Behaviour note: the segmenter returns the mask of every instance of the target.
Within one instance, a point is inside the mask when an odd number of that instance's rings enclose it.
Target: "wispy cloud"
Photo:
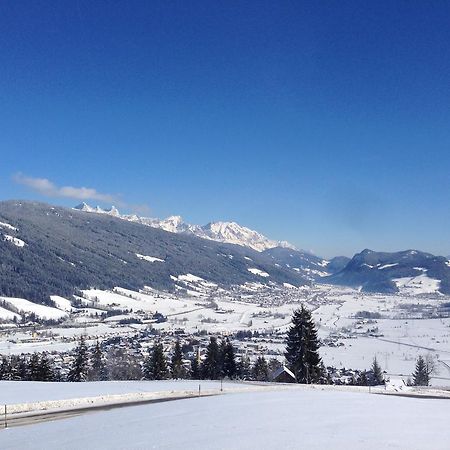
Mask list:
[[[13,176],[13,180],[17,183],[28,187],[42,195],[49,197],[61,197],[79,200],[95,200],[119,206],[128,206],[116,195],[101,193],[96,190],[96,189],[84,187],[60,186],[45,178],[30,177],[20,173],[18,173]]]

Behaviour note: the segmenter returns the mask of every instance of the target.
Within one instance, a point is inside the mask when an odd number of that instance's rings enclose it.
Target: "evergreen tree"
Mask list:
[[[75,351],[75,358],[71,367],[68,374],[68,381],[73,382],[77,382],[86,381],[88,373],[88,360],[87,349],[85,341],[85,337],[81,336],[78,346]]]
[[[122,348],[111,348],[108,353],[106,370],[105,370],[109,380],[136,380],[142,378],[141,362],[138,356],[133,354],[129,350]]]
[[[160,343],[155,343],[151,352],[146,360],[144,364],[144,378],[151,380],[159,380],[166,379],[168,374],[167,364],[163,349],[163,345]]]
[[[18,358],[17,366],[18,372],[18,374],[21,380],[25,380],[23,381],[29,380],[28,363],[26,356],[22,354]]]
[[[227,338],[223,347],[222,366],[222,376],[232,379],[236,377],[237,373],[237,368],[235,356],[234,348],[231,342]]]
[[[34,381],[39,381],[40,377],[40,361],[39,354],[35,352],[31,356],[29,360],[29,364],[28,371],[29,380]]]
[[[38,375],[39,381],[53,381],[54,378],[53,367],[52,368],[53,363],[49,358],[47,353],[43,352],[39,360],[38,367]]]
[[[379,365],[376,357],[374,357],[371,369],[372,373],[372,384],[375,385],[379,385],[384,384],[384,379],[382,371],[380,365]]]
[[[88,376],[89,380],[94,381],[103,381],[107,380],[107,373],[106,366],[101,348],[99,342],[97,341],[92,353],[90,361],[90,368]]]
[[[257,380],[258,381],[268,381],[269,376],[268,369],[268,365],[266,360],[263,356],[259,356],[255,362],[252,372],[253,372],[253,379]]]
[[[250,380],[252,377],[251,363],[249,357],[245,355],[243,355],[240,359],[237,365],[237,375],[240,379],[245,380]]]
[[[366,371],[362,371],[359,376],[357,381],[359,382],[357,384],[361,386],[367,386],[369,383],[367,376]]]
[[[223,339],[220,342],[219,348],[218,367],[221,379],[225,376],[224,371],[224,362],[226,351],[226,341],[227,340]]]
[[[190,377],[191,379],[196,380],[200,379],[200,369],[197,355],[194,355],[193,359],[191,360]]]
[[[185,378],[185,370],[183,364],[183,355],[180,344],[178,339],[175,344],[173,355],[172,355],[170,367],[172,378],[175,379]]]
[[[217,343],[217,339],[215,337],[211,337],[210,342],[207,347],[206,351],[206,355],[205,359],[202,364],[201,369],[202,378],[207,379],[220,379],[220,354],[219,347]]]
[[[11,370],[10,360],[7,356],[3,356],[2,358],[2,362],[0,368],[0,379],[3,380],[10,380]]]
[[[429,384],[429,375],[430,375],[428,371],[425,359],[421,356],[419,356],[416,362],[416,366],[415,371],[413,375],[413,384],[416,386],[428,386]]]
[[[287,343],[285,355],[288,366],[295,375],[298,383],[304,383],[317,382],[320,378],[320,364],[321,360],[318,353],[319,343],[317,335],[317,331],[310,312],[302,305],[300,309],[294,312],[292,319],[292,324],[288,332]]]

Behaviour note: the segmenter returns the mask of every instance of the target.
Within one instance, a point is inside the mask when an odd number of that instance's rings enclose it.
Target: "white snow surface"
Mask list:
[[[4,297],[0,297],[0,302],[5,302],[7,305],[16,309],[21,313],[34,313],[39,317],[43,319],[59,319],[67,316],[67,312],[63,311],[59,309],[39,304],[34,303],[25,299],[19,298]]]
[[[29,426],[25,429],[20,427],[0,431],[1,446],[10,450],[23,449],[67,450],[84,448],[95,449],[145,449],[150,448],[180,450],[264,449],[268,448],[295,449],[299,448],[349,450],[358,449],[377,450],[386,448],[416,450],[428,449],[439,450],[448,449],[450,411],[447,400],[404,398],[361,393],[299,388],[287,390],[229,394],[124,408]]]
[[[113,381],[77,383],[57,382],[48,383],[44,382],[0,381],[0,397],[3,404],[19,404],[72,399],[81,399],[91,397],[114,395],[121,395],[137,393],[154,392],[193,391],[197,391],[200,382],[203,389],[220,389],[220,381],[211,381],[203,380],[199,381],[189,380],[163,380],[161,381]],[[223,386],[233,387],[240,386],[238,383],[228,383],[224,382]]]
[[[67,299],[60,296],[55,295],[51,295],[50,298],[55,304],[57,308],[63,311],[69,312],[73,310],[74,310],[70,301],[70,300]]]
[[[9,310],[2,307],[0,307],[0,320],[4,320],[11,321],[15,319],[13,318],[19,319],[17,320],[21,319],[21,316]]]
[[[17,228],[5,222],[0,222],[0,227],[2,228],[6,228],[10,230],[15,231],[17,232],[18,230]]]
[[[256,268],[248,268],[247,270],[252,273],[256,275],[258,275],[262,277],[269,277],[269,275],[268,273]]]
[[[398,263],[395,263],[391,264],[386,264],[379,267],[377,268],[380,270],[386,269],[387,268],[394,267],[398,265]]]
[[[439,292],[440,286],[440,281],[429,277],[425,274],[414,277],[408,277],[393,279],[399,289],[400,292],[405,294],[414,295],[433,293]]]
[[[144,255],[138,254],[136,252],[136,255],[139,259],[144,260],[150,262],[165,262],[164,259],[159,258],[151,256]]]
[[[18,247],[23,247],[26,245],[24,241],[20,239],[10,235],[6,234],[4,234],[3,237],[4,240],[13,244]]]

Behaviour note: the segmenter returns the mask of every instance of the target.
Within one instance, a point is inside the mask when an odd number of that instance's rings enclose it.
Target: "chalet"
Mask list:
[[[296,378],[293,372],[283,365],[277,369],[271,374],[270,379],[273,382],[290,383],[294,383],[296,382]]]

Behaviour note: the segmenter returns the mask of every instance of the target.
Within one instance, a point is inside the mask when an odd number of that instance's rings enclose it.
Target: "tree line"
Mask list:
[[[104,351],[98,341],[91,349],[87,345],[85,339],[81,337],[69,363],[56,364],[52,356],[48,352],[6,356],[1,357],[0,370],[0,380],[47,381],[64,381],[71,382],[121,380],[143,380],[186,379],[235,379],[269,381],[270,372],[276,369],[281,364],[275,359],[268,360],[263,356],[259,356],[253,364],[247,356],[237,358],[234,347],[228,338],[218,341],[217,337],[211,337],[206,349],[204,359],[200,359],[199,351],[191,359],[186,359],[179,341],[175,342],[167,356],[162,343],[157,341],[150,349],[144,358],[132,353],[129,349],[118,346],[112,346],[108,351]]]
[[[76,382],[87,381],[122,380],[207,379],[214,380],[226,378],[246,380],[271,381],[271,374],[282,365],[277,359],[267,361],[264,356],[260,356],[252,363],[247,356],[236,357],[236,352],[230,340],[226,338],[219,340],[215,337],[210,337],[204,357],[200,358],[199,350],[191,359],[186,358],[178,339],[168,353],[160,341],[156,341],[145,357],[131,353],[129,349],[117,345],[110,348],[107,352],[103,351],[99,343],[89,349],[86,344],[84,337],[81,337],[72,359],[65,367],[58,367],[47,352],[28,355],[3,356],[0,365],[0,380],[64,381]],[[285,358],[287,367],[296,378],[291,381],[299,383],[309,383],[332,384],[332,380],[321,359],[318,350],[320,346],[316,326],[309,311],[303,306],[293,313],[292,324],[287,334]],[[352,377],[348,384],[359,385],[379,385],[385,383],[382,369],[375,357],[370,369]],[[419,356],[411,384],[421,386],[428,385],[434,367],[432,358]]]

